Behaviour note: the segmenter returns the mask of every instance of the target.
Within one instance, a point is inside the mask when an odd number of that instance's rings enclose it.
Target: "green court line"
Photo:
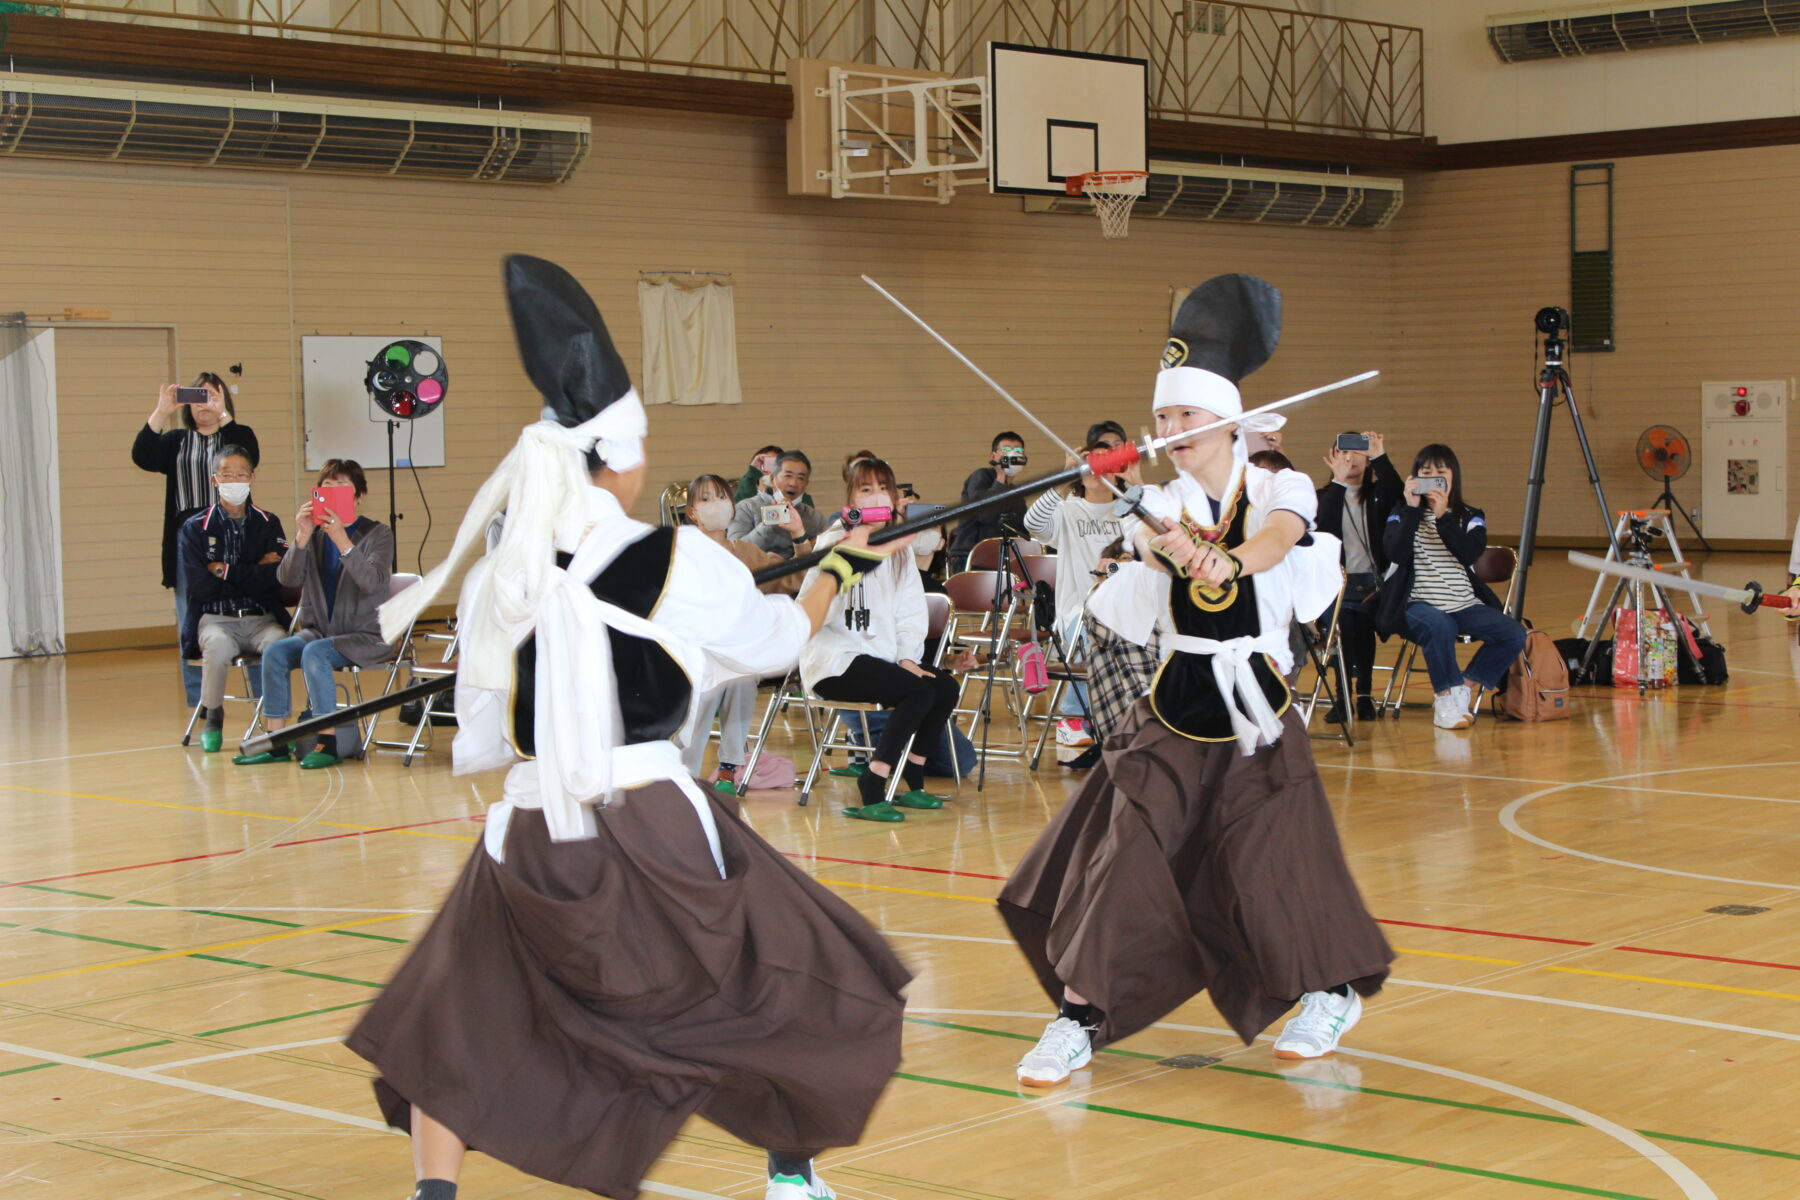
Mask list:
[[[1202,1069],[1216,1072],[1274,1080],[1289,1084],[1330,1088],[1415,1102],[1577,1127],[1583,1124],[1569,1117],[1405,1092],[1330,1081],[1306,1079],[1277,1072],[1217,1063]],[[1637,1130],[1644,1137],[1798,1161],[1800,1153],[1731,1143],[1688,1136]],[[905,1017],[906,1022],[1013,1040],[1037,1041],[1032,1035],[915,1017]],[[1097,1053],[1136,1059],[1159,1060],[1166,1056],[1106,1047]]]
[[[88,1054],[83,1057],[91,1059],[100,1059],[139,1050],[172,1044],[173,1039],[162,1039]],[[0,1078],[52,1067],[60,1064],[50,1062],[41,1062],[0,1072]]]
[[[53,1133],[10,1122],[0,1121],[0,1130],[23,1136],[36,1136],[54,1139],[54,1144],[66,1149],[81,1151],[187,1176],[226,1186],[237,1186],[282,1200],[323,1200],[314,1195],[193,1165],[160,1158],[140,1152],[104,1145],[87,1139],[63,1140]]]
[[[1459,1165],[1440,1161],[1192,1120],[1073,1100],[1061,1102],[1065,1107],[1208,1132],[1330,1152],[1565,1192],[1617,1200],[1656,1200],[1650,1197]],[[910,1081],[953,1088],[1015,1100],[1021,1099],[1017,1091],[900,1072],[894,1077]]]
[[[45,928],[35,928],[30,931],[48,935],[141,950],[160,951],[163,947],[149,945],[95,936]],[[10,922],[0,922],[0,928],[19,929],[25,926]]]
[[[206,1038],[263,1026],[370,1005],[374,1002],[374,998],[289,1015],[266,1019],[200,1032],[192,1036]]]
[[[136,899],[126,899],[122,903],[151,908],[165,908],[195,914],[286,928],[302,928],[305,924],[221,910],[189,908]],[[118,897],[36,884],[19,884],[20,889],[117,902]],[[408,944],[408,939],[352,930],[332,930],[327,932],[339,936],[381,941],[398,944]]]

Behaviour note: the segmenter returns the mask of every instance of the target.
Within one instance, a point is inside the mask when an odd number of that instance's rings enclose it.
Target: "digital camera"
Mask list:
[[[842,511],[844,522],[849,528],[864,524],[888,523],[893,520],[894,510],[887,506],[874,506],[859,508],[846,506]]]

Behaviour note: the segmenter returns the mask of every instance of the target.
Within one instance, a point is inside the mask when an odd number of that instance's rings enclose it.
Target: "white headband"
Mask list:
[[[634,387],[586,422],[573,427],[563,427],[555,421],[553,409],[545,408],[541,422],[546,438],[585,452],[592,447],[608,467],[616,471],[629,471],[643,463],[642,440],[647,432],[647,415]]]
[[[1152,410],[1170,407],[1193,407],[1202,409],[1222,419],[1231,419],[1244,412],[1238,387],[1229,379],[1201,368],[1178,366],[1161,370],[1157,375]]]

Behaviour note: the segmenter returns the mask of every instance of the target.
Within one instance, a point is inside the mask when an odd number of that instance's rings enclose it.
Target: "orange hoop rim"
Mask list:
[[[1069,195],[1085,195],[1090,187],[1102,187],[1123,185],[1149,179],[1149,171],[1093,171],[1070,176],[1065,179],[1065,189]]]

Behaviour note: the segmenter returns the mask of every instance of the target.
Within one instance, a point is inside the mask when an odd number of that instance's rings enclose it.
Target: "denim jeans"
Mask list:
[[[1498,609],[1479,603],[1451,614],[1419,601],[1409,602],[1405,614],[1409,637],[1423,652],[1434,692],[1442,693],[1462,683],[1465,677],[1488,689],[1496,689],[1525,645],[1526,631],[1522,625]],[[1457,637],[1463,634],[1483,643],[1466,670],[1459,668],[1456,655]]]
[[[314,717],[327,715],[337,710],[337,688],[334,672],[354,665],[335,649],[332,639],[322,638],[307,641],[297,635],[277,640],[263,652],[264,716],[285,719],[292,714],[291,673],[298,665],[305,680],[309,711]],[[339,755],[355,754],[358,748],[358,731],[353,723],[337,730]]]

